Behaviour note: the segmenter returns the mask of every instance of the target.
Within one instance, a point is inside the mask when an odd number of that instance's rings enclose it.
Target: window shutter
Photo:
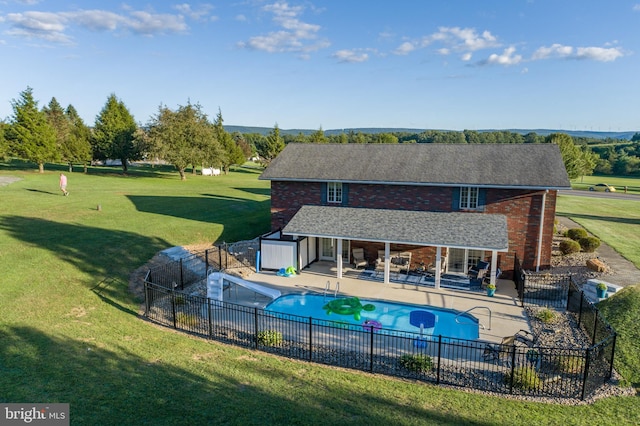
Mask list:
[[[321,183],[321,204],[323,205],[327,204],[327,200],[328,186],[326,182],[322,182],[324,183]]]
[[[478,194],[478,209],[479,211],[483,211],[485,210],[486,200],[486,189],[480,188]]]
[[[459,187],[455,187],[453,188],[452,189],[452,211],[458,211],[460,208],[460,189]]]
[[[343,183],[342,186],[342,206],[348,206],[348,199],[349,185],[345,183]]]

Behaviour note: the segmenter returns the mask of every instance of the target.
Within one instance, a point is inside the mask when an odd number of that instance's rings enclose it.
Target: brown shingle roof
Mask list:
[[[344,144],[302,144],[292,143],[287,146],[261,175],[260,179],[269,180],[335,181],[348,182],[389,183],[444,186],[459,185],[520,188],[569,189],[570,184],[558,146],[554,144]]]

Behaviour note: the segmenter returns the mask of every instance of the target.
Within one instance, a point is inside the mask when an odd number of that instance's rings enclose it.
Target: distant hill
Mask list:
[[[637,131],[612,132],[557,130],[551,129],[484,129],[477,132],[505,131],[522,134],[522,135],[533,132],[539,135],[546,136],[552,133],[564,133],[574,137],[581,137],[599,139],[604,139],[608,138],[626,140],[630,140]],[[347,128],[343,129],[334,129],[324,130],[325,135],[333,135],[352,131],[356,133],[360,132],[366,134],[389,133],[421,133],[428,130],[449,131],[444,129],[424,129],[402,128]],[[251,133],[266,135],[273,130],[273,127],[257,127],[247,126],[225,125],[224,127],[228,132]],[[281,134],[286,135],[297,135],[301,133],[305,135],[310,135],[319,129],[280,129]]]

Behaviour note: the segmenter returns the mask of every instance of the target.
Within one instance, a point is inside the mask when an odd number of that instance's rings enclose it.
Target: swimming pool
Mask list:
[[[423,324],[423,333],[435,336],[441,335],[447,337],[474,340],[479,338],[479,323],[477,318],[469,314],[460,314],[459,311],[423,305],[402,304],[388,301],[359,299],[346,297],[338,298],[313,294],[289,294],[276,299],[265,307],[265,311],[273,313],[280,313],[328,321],[338,321],[360,326],[366,326],[365,321],[371,326],[375,327],[380,326],[384,329],[416,333],[420,333],[420,326],[415,324]],[[432,320],[419,320],[424,317],[431,317]],[[411,313],[419,310],[421,314]]]

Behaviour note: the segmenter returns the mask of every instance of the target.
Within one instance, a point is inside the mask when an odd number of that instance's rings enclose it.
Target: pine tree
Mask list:
[[[138,160],[142,158],[142,151],[134,135],[136,131],[137,127],[133,117],[128,110],[124,103],[116,98],[115,94],[111,94],[101,112],[96,118],[92,140],[92,144],[94,156],[97,160],[118,159],[122,162],[123,173],[126,173],[128,169],[128,162],[132,160]]]
[[[54,162],[59,160],[59,154],[56,144],[56,133],[52,126],[48,123],[47,118],[44,112],[38,110],[37,101],[34,100],[32,88],[28,87],[25,91],[21,92],[19,100],[12,100],[11,104],[14,112],[8,134],[8,138],[12,146],[12,150],[20,157],[38,164],[40,174],[44,172],[44,164],[47,162]]]

